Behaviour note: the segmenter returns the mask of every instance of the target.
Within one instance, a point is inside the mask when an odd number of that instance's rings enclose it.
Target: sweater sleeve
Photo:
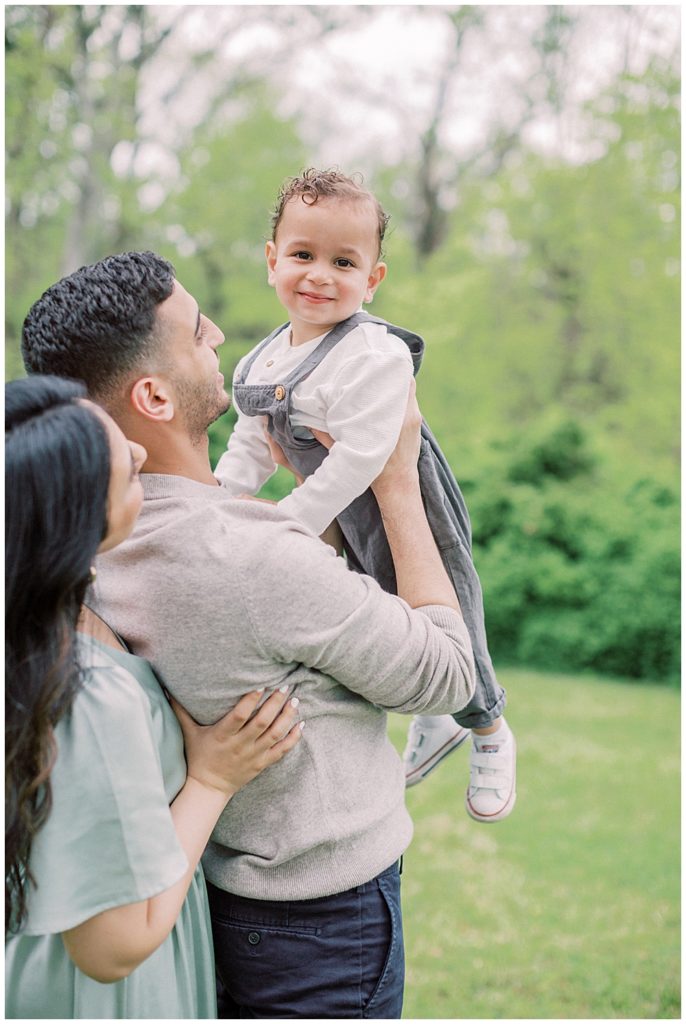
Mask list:
[[[279,504],[280,509],[318,534],[322,533],[343,509],[368,488],[384,467],[397,441],[406,407],[408,389],[412,375],[412,364],[409,356],[390,351],[365,352],[363,358],[351,359],[341,367],[332,382],[326,415],[327,430],[336,443],[317,470]]]
[[[237,422],[229,439],[227,449],[218,461],[214,475],[233,497],[243,494],[255,495],[269,477],[275,472],[276,467],[263,434],[264,418],[260,416],[247,416],[239,411]]]
[[[380,707],[402,713],[452,713],[464,707],[473,696],[475,684],[473,657],[469,637],[461,615],[446,606],[431,606],[413,610],[401,598],[385,593],[373,579],[350,571],[344,560],[335,556],[331,548],[294,529],[286,529],[274,543],[268,561],[279,569],[274,573],[266,564],[263,571],[255,572],[255,561],[251,558],[252,572],[242,572],[244,595],[255,635],[268,658],[288,663],[300,663],[335,678],[342,685]]]

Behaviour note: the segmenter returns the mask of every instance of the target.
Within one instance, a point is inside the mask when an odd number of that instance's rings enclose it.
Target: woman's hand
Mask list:
[[[276,691],[258,708],[264,695],[262,690],[246,694],[226,715],[210,726],[198,725],[183,707],[171,697],[171,704],[183,731],[188,776],[207,788],[218,790],[229,799],[241,788],[269,766],[279,761],[300,739],[304,723],[296,724],[298,699],[288,697],[286,692]]]

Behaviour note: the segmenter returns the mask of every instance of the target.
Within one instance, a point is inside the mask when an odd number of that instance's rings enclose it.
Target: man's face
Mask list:
[[[173,387],[176,405],[193,440],[199,440],[204,436],[209,425],[227,410],[231,401],[224,387],[224,379],[219,369],[217,349],[225,340],[222,332],[212,321],[201,313],[195,299],[175,280],[172,294],[158,307],[156,328],[161,332],[161,344],[166,375]]]

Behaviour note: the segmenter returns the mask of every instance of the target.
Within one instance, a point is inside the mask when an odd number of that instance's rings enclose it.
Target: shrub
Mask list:
[[[499,444],[483,475],[469,481],[468,496],[474,532],[474,557],[484,588],[489,643],[495,660],[573,671],[586,669],[635,678],[675,680],[679,673],[680,580],[678,495],[673,487],[653,480],[637,479],[619,487],[603,471],[580,425],[569,422],[543,425],[509,445]]]

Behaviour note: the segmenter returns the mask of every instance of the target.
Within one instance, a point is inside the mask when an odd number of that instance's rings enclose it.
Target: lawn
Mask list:
[[[659,686],[510,670],[498,673],[510,696],[507,716],[516,733],[519,753],[518,802],[510,819],[490,826],[471,821],[464,810],[463,797],[468,778],[468,744],[453,754],[425,782],[407,792],[416,833],[403,865],[403,899],[407,952],[405,1018],[607,1018],[680,1018],[680,901],[679,696],[675,690]],[[401,750],[409,721],[390,715],[390,735]]]

